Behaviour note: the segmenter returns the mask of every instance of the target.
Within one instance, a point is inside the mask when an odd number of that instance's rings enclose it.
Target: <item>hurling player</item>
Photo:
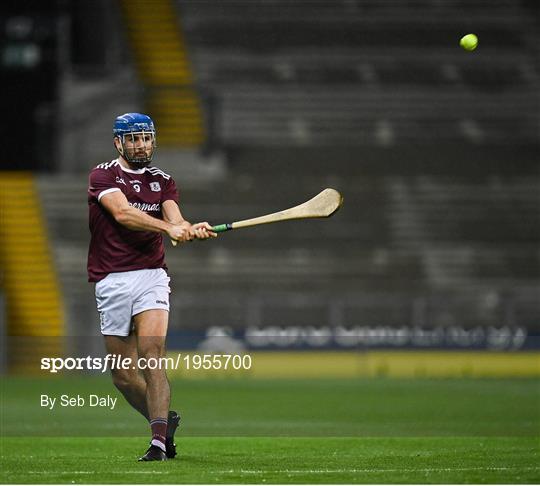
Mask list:
[[[95,282],[95,295],[107,352],[131,359],[131,363],[137,363],[138,359],[160,358],[164,355],[169,312],[169,279],[164,258],[163,235],[181,242],[218,236],[207,222],[192,224],[184,219],[179,208],[178,190],[172,177],[151,164],[156,144],[156,132],[150,116],[137,113],[127,113],[116,118],[113,131],[114,143],[119,155],[116,159],[96,166],[90,173],[88,190],[89,222],[91,237],[88,255],[88,274],[90,282]],[[129,403],[149,421],[152,436],[149,448],[139,461],[165,460],[176,456],[174,433],[180,421],[179,415],[170,409],[170,388],[164,369],[133,369],[112,369],[113,382]]]

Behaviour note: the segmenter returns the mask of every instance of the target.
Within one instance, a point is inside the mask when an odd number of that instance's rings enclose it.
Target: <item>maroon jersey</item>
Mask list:
[[[91,238],[88,255],[88,277],[90,282],[98,282],[110,273],[144,269],[165,268],[163,238],[161,234],[156,232],[131,230],[117,223],[113,217],[99,202],[104,195],[119,190],[124,193],[130,205],[137,208],[158,219],[162,219],[161,204],[168,199],[178,202],[178,194],[174,179],[156,167],[148,167],[137,170],[124,169],[117,159],[107,163],[100,164],[91,171],[89,178],[88,198],[89,210],[89,224]]]

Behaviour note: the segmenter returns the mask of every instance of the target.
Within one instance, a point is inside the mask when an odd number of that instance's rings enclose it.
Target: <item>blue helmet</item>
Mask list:
[[[125,158],[129,164],[141,167],[145,167],[151,163],[156,143],[156,132],[153,121],[148,115],[137,113],[127,113],[117,117],[114,123],[113,132],[115,139],[117,136],[121,144],[121,148],[117,148],[121,156]],[[146,136],[150,137],[151,143],[151,150],[149,151],[145,148],[138,147],[138,153],[136,148],[131,146],[129,150],[125,147],[126,135],[131,142],[135,143],[135,134],[142,135],[144,140],[146,140]]]

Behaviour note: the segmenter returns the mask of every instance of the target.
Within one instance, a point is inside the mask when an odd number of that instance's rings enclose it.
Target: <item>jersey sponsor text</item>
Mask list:
[[[160,211],[161,209],[161,204],[159,203],[150,204],[146,203],[133,202],[129,202],[129,205],[138,209],[142,211],[147,212]]]

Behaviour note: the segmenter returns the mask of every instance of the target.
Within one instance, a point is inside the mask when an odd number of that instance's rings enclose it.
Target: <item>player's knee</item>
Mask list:
[[[135,377],[130,373],[125,372],[125,370],[119,371],[121,370],[116,370],[112,375],[113,385],[114,383],[115,387],[121,391],[125,391],[130,389],[134,384]]]
[[[158,360],[165,355],[165,344],[162,342],[155,341],[157,342],[147,342],[143,348],[139,349],[139,356],[145,359],[145,361],[152,360]]]

